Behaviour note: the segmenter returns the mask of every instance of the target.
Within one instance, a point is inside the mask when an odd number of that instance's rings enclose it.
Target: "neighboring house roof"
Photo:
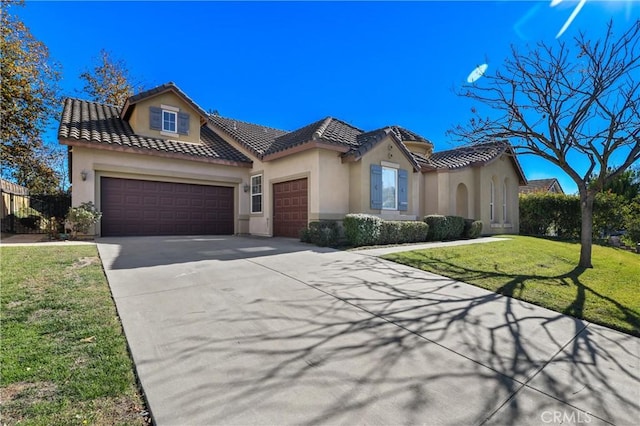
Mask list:
[[[4,179],[0,179],[0,188],[3,193],[8,193],[18,195],[29,195],[29,192],[27,188],[18,184],[8,181]]]
[[[564,194],[564,191],[561,186],[559,182],[556,178],[551,178],[547,179],[543,179],[529,180],[527,185],[523,185],[519,187],[519,192],[524,194],[529,193],[536,193],[540,192],[547,193],[557,193]]]
[[[450,170],[454,170],[472,166],[480,166],[488,164],[506,153],[512,159],[521,183],[527,182],[521,167],[516,157],[510,144],[505,141],[495,141],[485,143],[466,146],[445,151],[435,152],[431,156],[427,157],[414,153],[413,154],[416,159],[421,166],[423,171]]]
[[[169,82],[134,95],[128,98],[120,113],[123,119],[127,120],[133,110],[133,106],[137,103],[141,101],[169,91],[173,92],[195,110],[201,116],[201,124],[204,124],[208,115],[204,110],[180,89],[172,82]]]
[[[118,108],[93,102],[69,98],[64,101],[64,108],[58,134],[59,139],[63,139],[72,146],[76,142],[96,147],[108,147],[113,149],[134,150],[146,150],[155,151],[159,154],[178,156],[185,156],[195,159],[217,162],[230,162],[251,164],[251,160],[232,147],[212,131],[205,127],[201,128],[201,144],[141,136],[135,134],[127,121],[122,119]]]

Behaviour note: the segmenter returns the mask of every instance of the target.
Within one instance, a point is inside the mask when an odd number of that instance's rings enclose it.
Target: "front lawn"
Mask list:
[[[103,424],[146,424],[142,415],[144,405],[137,387],[132,364],[123,334],[95,246],[61,246],[43,247],[1,247],[2,290],[0,298],[0,309],[2,348],[0,355],[2,418],[2,424],[70,425]]]
[[[422,250],[386,255],[384,258],[471,284],[592,322],[640,336],[640,256],[623,250],[594,245],[592,261],[594,269],[577,268],[580,248],[579,244],[522,236],[510,236],[499,242]]]

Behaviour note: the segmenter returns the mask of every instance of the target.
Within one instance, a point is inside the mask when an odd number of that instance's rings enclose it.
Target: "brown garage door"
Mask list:
[[[274,201],[273,235],[277,236],[298,238],[300,229],[304,228],[307,224],[307,212],[308,208],[307,195],[307,178],[273,184]]]
[[[172,183],[102,177],[101,182],[101,210],[103,214],[101,221],[101,236],[168,235],[193,235],[234,234],[233,188],[227,187]]]

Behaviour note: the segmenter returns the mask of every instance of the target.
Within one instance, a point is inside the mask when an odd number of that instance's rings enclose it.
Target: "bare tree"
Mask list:
[[[622,173],[640,158],[640,19],[617,38],[613,30],[613,21],[608,24],[606,34],[601,40],[591,41],[582,33],[573,39],[572,47],[563,42],[551,45],[542,42],[522,53],[512,46],[512,54],[495,74],[486,76],[476,84],[465,85],[460,94],[490,108],[492,116],[484,118],[473,108],[474,117],[468,123],[454,127],[448,133],[471,144],[498,139],[510,140],[517,154],[530,154],[546,159],[566,172],[577,185],[581,203],[581,249],[579,267],[592,268],[591,257],[594,195],[607,183]]]

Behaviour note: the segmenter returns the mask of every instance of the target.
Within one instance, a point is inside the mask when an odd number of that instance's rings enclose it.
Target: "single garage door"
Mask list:
[[[304,228],[307,224],[308,211],[307,184],[307,178],[273,184],[274,202],[273,236],[277,236],[298,238],[300,229]]]
[[[101,236],[172,235],[195,235],[234,234],[233,188],[227,187],[138,180],[102,177],[101,182],[101,210],[103,214],[101,221]]]

